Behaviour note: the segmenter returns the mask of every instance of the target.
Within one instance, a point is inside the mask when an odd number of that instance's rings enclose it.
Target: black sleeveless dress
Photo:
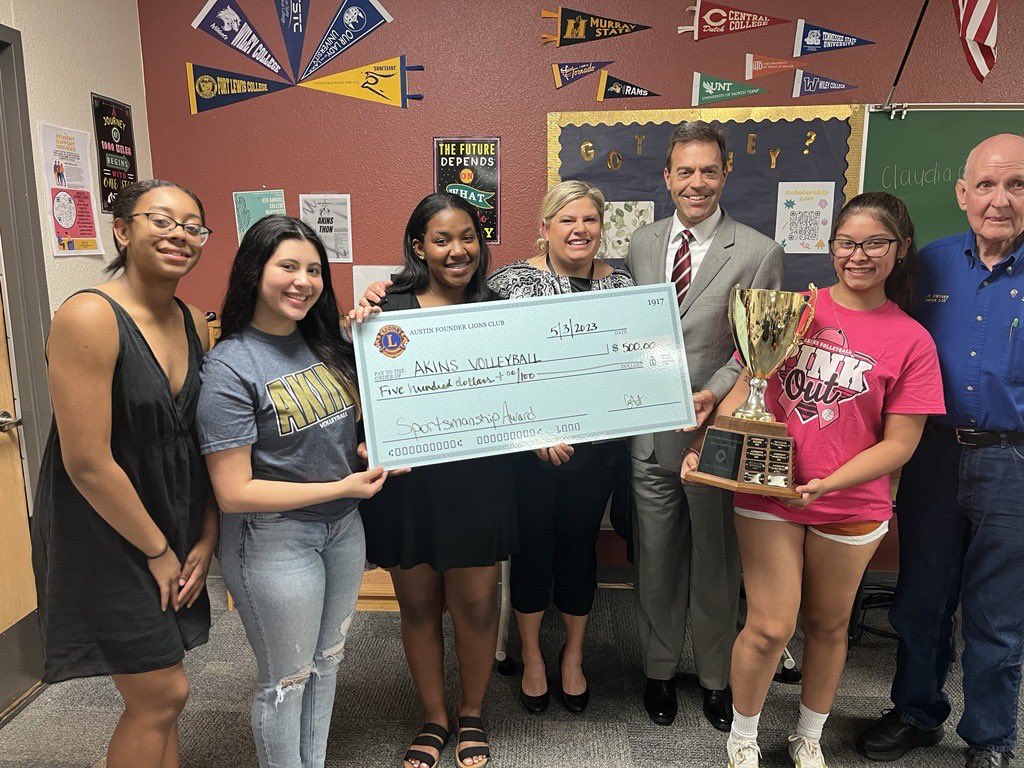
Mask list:
[[[43,682],[51,683],[74,678],[153,671],[179,663],[187,650],[207,642],[210,624],[210,602],[205,590],[190,608],[160,610],[159,588],[149,571],[146,556],[107,524],[76,489],[64,468],[59,435],[53,423],[45,450],[31,525],[34,565],[45,656]],[[179,299],[189,350],[188,372],[181,393],[174,399],[162,368],[131,316],[105,293],[89,289],[109,301],[117,318],[119,350],[112,383],[111,449],[116,463],[124,470],[146,508],[182,562],[200,536],[209,483],[196,438],[195,415],[200,384],[199,370],[204,352],[189,311]]]

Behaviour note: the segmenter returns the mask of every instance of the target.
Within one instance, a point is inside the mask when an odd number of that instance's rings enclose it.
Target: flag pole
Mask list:
[[[897,72],[891,89],[887,97],[883,108],[887,108],[891,107],[893,95],[900,80],[921,25],[930,0],[924,0],[918,19]]]

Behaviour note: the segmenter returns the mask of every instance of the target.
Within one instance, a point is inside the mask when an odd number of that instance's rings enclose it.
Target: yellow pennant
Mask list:
[[[406,65],[404,56],[396,56],[388,59],[319,78],[300,82],[299,86],[342,95],[397,107],[405,108],[409,99],[422,99],[420,95],[407,93],[406,72],[419,69],[423,67]]]

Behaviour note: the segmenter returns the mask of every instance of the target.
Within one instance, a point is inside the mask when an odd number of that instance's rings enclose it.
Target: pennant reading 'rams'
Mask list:
[[[199,29],[265,67],[276,75],[289,79],[288,75],[270,51],[263,38],[255,29],[235,0],[208,0],[192,22],[194,28]]]
[[[747,11],[708,0],[697,0],[696,5],[686,10],[694,10],[694,26],[681,26],[677,28],[679,34],[692,31],[694,40],[700,40],[732,33],[765,27],[789,22],[789,20],[764,14]]]
[[[610,75],[606,70],[601,70],[597,96],[599,102],[605,99],[659,96],[659,94],[650,90],[630,83]]]
[[[541,14],[542,18],[556,18],[558,22],[558,35],[542,34],[542,43],[555,42],[557,47],[588,42],[650,29],[649,26],[631,22],[627,22],[583,12],[560,6],[557,12],[542,10]]]
[[[190,112],[194,114],[246,100],[269,93],[292,87],[289,83],[236,73],[186,62],[189,92]]]

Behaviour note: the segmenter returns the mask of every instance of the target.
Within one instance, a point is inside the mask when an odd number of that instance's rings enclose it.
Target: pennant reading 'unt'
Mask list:
[[[554,18],[558,20],[558,35],[542,34],[542,43],[555,42],[557,47],[582,43],[629,34],[648,29],[650,26],[608,18],[560,6],[557,12],[542,10],[541,14],[542,18]]]
[[[692,106],[735,99],[763,92],[763,89],[708,75],[698,72],[694,72],[692,90]]]
[[[298,78],[305,33],[308,17],[310,0],[276,0],[279,20],[288,55],[293,81]]]
[[[745,79],[749,80],[793,70],[797,68],[798,64],[795,60],[770,57],[758,54],[747,53],[745,60]]]
[[[344,0],[306,67],[300,80],[304,80],[342,53],[366,37],[382,25],[394,20],[378,0]]]
[[[694,12],[694,24],[690,26],[681,26],[677,28],[678,33],[692,32],[695,41],[732,33],[761,28],[789,22],[790,20],[756,12],[746,11],[709,0],[697,0],[696,5],[686,9]]]
[[[551,64],[556,88],[559,89],[575,81],[595,72],[608,65],[614,63],[613,61],[592,61],[588,62],[572,62]]]
[[[291,79],[266,45],[263,38],[255,29],[242,10],[234,0],[209,0],[192,22],[192,27],[201,30],[265,67],[275,74],[287,79]]]
[[[190,111],[192,115],[202,112],[246,100],[269,93],[292,87],[289,83],[241,74],[186,62],[187,77],[189,90]]]
[[[397,107],[406,108],[409,100],[422,100],[422,95],[408,93],[406,73],[410,71],[423,71],[423,65],[406,65],[405,56],[398,56],[378,62],[312,80],[299,82],[299,86]]]
[[[858,46],[875,44],[872,41],[811,24],[802,19],[798,19],[794,42],[793,57]]]
[[[610,75],[606,70],[601,70],[597,96],[599,102],[606,99],[621,98],[629,98],[655,96],[661,95],[650,90],[633,84]]]

